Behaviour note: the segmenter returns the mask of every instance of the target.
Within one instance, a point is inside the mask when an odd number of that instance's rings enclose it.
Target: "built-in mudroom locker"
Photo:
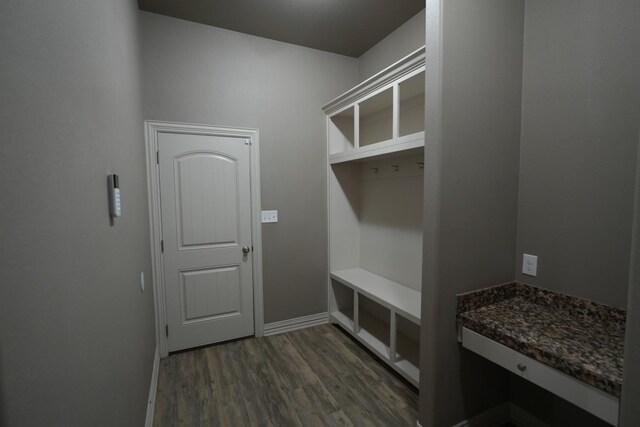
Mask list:
[[[330,102],[323,109],[327,116],[328,156],[329,276],[329,305],[330,321],[342,327],[415,386],[419,386],[419,342],[423,228],[422,209],[424,170],[424,48],[411,54]]]

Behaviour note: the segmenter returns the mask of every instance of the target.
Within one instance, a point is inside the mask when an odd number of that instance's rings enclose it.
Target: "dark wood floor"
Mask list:
[[[418,407],[416,390],[399,379],[335,326],[324,325],[264,338],[251,338],[172,355],[161,361],[154,422],[155,426],[400,426],[415,427]]]

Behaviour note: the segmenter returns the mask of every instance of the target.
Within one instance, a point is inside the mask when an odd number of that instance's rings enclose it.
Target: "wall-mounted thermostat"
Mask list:
[[[109,206],[110,214],[111,217],[121,217],[121,204],[119,184],[119,179],[117,174],[108,175]]]

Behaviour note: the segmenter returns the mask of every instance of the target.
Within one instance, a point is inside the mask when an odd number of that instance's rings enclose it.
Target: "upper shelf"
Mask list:
[[[381,142],[356,149],[330,154],[329,159],[329,164],[334,164],[352,161],[365,160],[369,160],[376,157],[387,156],[406,153],[410,150],[416,151],[424,147],[424,132],[418,132],[418,133],[395,139]]]
[[[425,120],[424,97],[425,77],[424,48],[416,51],[327,104],[323,109],[328,116],[328,144],[330,164],[364,159],[416,149],[424,146],[424,126]]]
[[[381,88],[382,88],[419,69],[425,65],[425,50],[424,46],[400,60],[339,96],[322,107],[325,114],[331,116],[347,107],[356,100],[361,99]]]

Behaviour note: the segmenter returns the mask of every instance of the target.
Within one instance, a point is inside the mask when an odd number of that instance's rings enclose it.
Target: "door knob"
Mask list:
[[[248,246],[244,246],[242,249],[243,254],[247,254],[251,251],[249,247]]]

